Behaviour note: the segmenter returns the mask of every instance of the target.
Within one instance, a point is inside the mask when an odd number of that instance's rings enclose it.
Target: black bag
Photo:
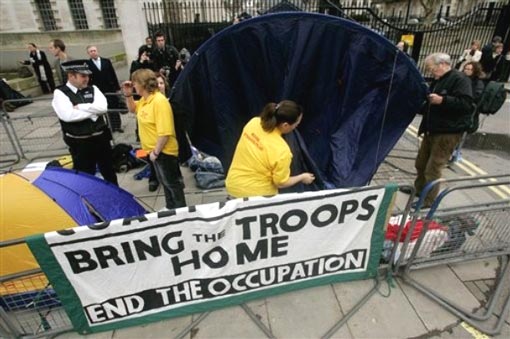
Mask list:
[[[114,146],[112,150],[112,154],[113,166],[114,170],[119,173],[122,172],[126,172],[131,169],[138,167],[144,163],[135,157],[131,152],[134,148],[130,145],[122,143],[119,143]]]
[[[32,103],[32,100],[27,98],[22,94],[16,90],[10,87],[8,83],[1,79],[0,80],[0,98],[3,100],[8,100],[27,99],[25,100],[21,101],[7,102],[6,105],[7,105],[6,109],[11,111],[18,107],[20,107]]]
[[[503,83],[501,83],[494,81],[490,81],[485,87],[480,98],[480,100],[477,106],[478,108],[478,112],[484,114],[494,114],[498,112],[503,105],[506,99],[506,91]]]

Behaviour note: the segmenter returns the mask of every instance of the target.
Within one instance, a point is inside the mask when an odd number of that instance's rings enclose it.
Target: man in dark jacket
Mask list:
[[[417,177],[415,181],[416,192],[420,194],[426,184],[437,179],[441,178],[442,170],[447,163],[454,149],[461,139],[463,134],[470,126],[474,108],[471,84],[467,76],[451,67],[451,59],[449,55],[442,53],[435,53],[428,56],[425,61],[426,68],[432,75],[434,79],[431,85],[428,101],[424,108],[422,121],[419,130],[419,135],[424,135],[416,160]],[[429,191],[424,203],[424,207],[430,207],[439,192],[439,184]]]
[[[175,67],[176,63],[179,58],[179,51],[172,45],[166,45],[166,42],[164,34],[160,32],[155,34],[156,43],[153,50],[151,55],[151,59],[154,64],[154,68],[156,72],[159,72],[169,78],[171,73],[175,71]],[[170,83],[170,87],[174,84]]]
[[[92,73],[90,78],[89,85],[95,85],[104,93],[117,93],[120,89],[120,85],[116,73],[110,60],[99,56],[97,47],[92,45],[87,47],[87,52],[90,58],[87,62],[89,68]],[[108,115],[110,126],[113,132],[118,132],[122,133],[120,113],[109,111]],[[111,94],[106,96],[109,110],[120,108],[119,101],[119,97]]]

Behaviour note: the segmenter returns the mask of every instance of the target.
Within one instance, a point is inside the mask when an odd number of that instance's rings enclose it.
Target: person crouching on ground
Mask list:
[[[245,126],[237,145],[231,165],[228,172],[225,184],[229,195],[236,198],[254,196],[268,196],[277,194],[279,188],[286,188],[301,182],[305,184],[311,184],[315,178],[312,173],[305,172],[295,176],[290,176],[290,167],[292,159],[292,152],[282,135],[293,131],[299,124],[303,115],[301,107],[292,101],[284,100],[278,104],[274,103],[268,103],[258,117],[252,118]]]
[[[447,163],[454,149],[461,139],[463,132],[467,131],[471,125],[471,118],[473,111],[473,97],[470,79],[460,71],[452,69],[450,56],[443,53],[435,53],[428,56],[425,60],[425,66],[432,75],[434,79],[430,87],[431,93],[428,97],[428,104],[424,107],[422,120],[418,131],[419,135],[424,135],[415,163],[417,171],[417,177],[415,181],[416,193],[420,195],[426,184],[437,179],[441,178],[443,169]],[[439,192],[439,185],[435,185],[429,192],[422,207],[430,207]]]
[[[147,69],[141,69],[134,72],[131,77],[132,81],[123,81],[122,88],[130,112],[134,112],[137,117],[141,146],[149,154],[149,158],[153,163],[157,178],[164,190],[167,210],[186,206],[183,181],[178,160],[178,145],[176,137],[173,114],[170,104],[164,94],[159,91],[156,74],[152,71]],[[133,98],[133,87],[141,97],[137,102]]]

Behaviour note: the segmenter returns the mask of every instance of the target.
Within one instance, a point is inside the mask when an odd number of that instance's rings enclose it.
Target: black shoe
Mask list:
[[[158,181],[150,181],[149,184],[149,191],[152,192],[156,191],[158,189],[159,183]]]

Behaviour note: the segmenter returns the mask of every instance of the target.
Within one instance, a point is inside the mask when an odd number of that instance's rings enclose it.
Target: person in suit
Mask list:
[[[51,67],[44,52],[38,49],[34,43],[28,43],[29,56],[29,60],[22,61],[22,64],[27,65],[32,65],[37,78],[43,93],[52,93],[55,89],[55,84]]]
[[[90,79],[89,85],[95,85],[104,93],[112,93],[120,91],[120,85],[116,73],[110,60],[109,59],[100,57],[96,46],[92,45],[87,46],[87,53],[90,58],[87,62],[89,68],[92,73]],[[123,129],[121,127],[121,118],[119,112],[113,112],[109,111],[108,115],[110,126],[113,132],[123,133]],[[107,95],[108,110],[121,108],[120,105],[119,98],[114,95]]]

